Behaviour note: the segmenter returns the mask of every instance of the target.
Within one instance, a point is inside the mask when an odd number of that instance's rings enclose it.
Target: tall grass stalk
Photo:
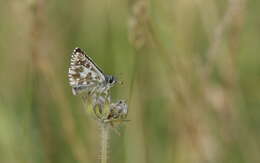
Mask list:
[[[107,163],[108,157],[108,153],[109,141],[108,143],[109,139],[109,126],[107,124],[103,123],[101,123],[101,163]]]

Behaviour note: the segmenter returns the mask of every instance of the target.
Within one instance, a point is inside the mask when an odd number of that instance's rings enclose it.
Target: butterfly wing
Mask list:
[[[82,92],[86,91],[90,91],[105,81],[105,77],[103,73],[99,67],[93,62],[91,58],[86,55],[84,51],[79,48],[75,48],[72,54],[71,61],[68,74],[69,82],[70,86],[72,86],[73,94],[76,95]]]

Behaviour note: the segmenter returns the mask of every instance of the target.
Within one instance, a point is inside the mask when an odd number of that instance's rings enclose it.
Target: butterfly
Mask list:
[[[91,95],[95,93],[103,94],[101,93],[107,94],[108,90],[116,84],[118,83],[118,81],[114,76],[105,74],[84,51],[77,47],[78,48],[75,48],[72,54],[68,74],[69,83],[72,88],[72,91],[74,95],[84,94]]]

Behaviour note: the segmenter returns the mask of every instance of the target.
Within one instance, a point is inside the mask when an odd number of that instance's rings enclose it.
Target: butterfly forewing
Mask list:
[[[75,48],[72,54],[71,61],[68,74],[69,79],[69,83],[73,88],[75,92],[72,93],[77,94],[77,90],[83,89],[85,90],[96,87],[97,86],[105,81],[105,77],[103,73],[96,65],[92,60],[91,58],[86,55],[84,51],[83,51],[79,48]]]

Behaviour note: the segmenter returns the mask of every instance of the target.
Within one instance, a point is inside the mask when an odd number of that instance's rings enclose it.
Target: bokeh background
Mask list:
[[[260,21],[259,16],[260,0],[134,0],[108,0],[102,1],[80,0],[0,0],[0,7],[0,118],[0,163],[90,163],[99,162],[100,140],[99,128],[96,122],[85,113],[80,97],[73,96],[68,82],[67,75],[71,52],[77,46],[83,48],[105,72],[116,76],[125,83],[112,89],[113,99],[128,99],[130,121],[120,127],[121,137],[113,131],[110,136],[109,162],[119,163],[260,163],[260,53]]]

